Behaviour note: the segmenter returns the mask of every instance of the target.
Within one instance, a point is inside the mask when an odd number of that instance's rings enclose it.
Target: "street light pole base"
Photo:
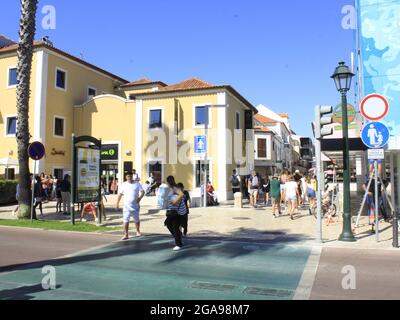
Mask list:
[[[352,233],[348,233],[346,232],[344,233],[340,236],[339,241],[346,242],[355,242],[357,241],[353,234]]]

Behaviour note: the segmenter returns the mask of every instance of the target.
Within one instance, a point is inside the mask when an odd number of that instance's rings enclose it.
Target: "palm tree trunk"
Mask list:
[[[29,218],[31,205],[31,184],[29,164],[29,159],[27,150],[30,142],[29,121],[29,109],[30,87],[31,70],[33,53],[33,46],[36,29],[36,13],[38,4],[38,0],[21,0],[21,11],[19,37],[20,37],[18,48],[17,83],[17,110],[18,114],[17,133],[18,154],[19,166],[19,180],[20,188],[19,207],[18,218]]]

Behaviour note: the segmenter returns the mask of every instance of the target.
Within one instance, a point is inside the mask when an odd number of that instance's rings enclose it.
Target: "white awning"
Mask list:
[[[0,161],[0,166],[4,166],[8,167],[13,166],[19,166],[19,164],[18,160],[17,160],[10,158],[1,158]]]

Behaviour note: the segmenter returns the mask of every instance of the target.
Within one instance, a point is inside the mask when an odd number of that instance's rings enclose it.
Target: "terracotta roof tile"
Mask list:
[[[139,85],[153,83],[153,81],[147,78],[143,78],[129,83],[125,85],[132,85],[130,86],[134,85]]]
[[[254,116],[256,117],[255,118],[258,122],[263,123],[279,123],[279,121],[263,116],[259,114],[258,114]]]
[[[137,80],[123,85],[122,87],[127,87],[145,85],[157,85],[160,87],[164,87],[168,86],[164,83],[160,81],[153,81],[147,78],[144,78]]]
[[[211,88],[216,86],[200,79],[196,78],[192,78],[187,80],[186,80],[179,83],[167,86],[161,89],[163,91],[185,90],[195,89],[206,88]]]

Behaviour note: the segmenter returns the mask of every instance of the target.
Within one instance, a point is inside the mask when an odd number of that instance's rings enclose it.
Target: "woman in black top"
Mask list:
[[[265,196],[264,204],[267,205],[268,205],[269,201],[269,196],[271,188],[270,183],[270,179],[268,174],[267,174],[263,177],[262,182],[262,190]]]
[[[42,204],[43,198],[43,191],[42,186],[41,179],[38,175],[35,179],[36,179],[36,182],[34,186],[34,206],[33,211],[34,219],[37,219],[36,212],[36,208],[39,207],[41,217],[42,216],[43,216]]]

